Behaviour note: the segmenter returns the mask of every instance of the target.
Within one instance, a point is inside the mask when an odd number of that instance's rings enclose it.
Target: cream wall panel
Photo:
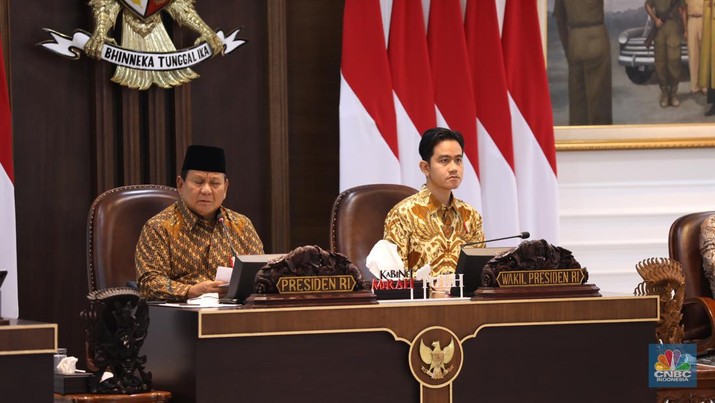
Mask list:
[[[559,176],[560,227],[561,237],[560,245],[572,251],[579,262],[588,268],[592,281],[605,292],[631,293],[640,279],[634,268],[637,262],[648,257],[668,257],[667,236],[670,225],[677,217],[694,211],[715,210],[715,148],[693,149],[579,151],[559,152],[557,156]]]

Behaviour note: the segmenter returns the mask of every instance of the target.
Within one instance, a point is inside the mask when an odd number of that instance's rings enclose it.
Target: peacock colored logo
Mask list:
[[[650,344],[649,349],[650,374],[649,383],[649,387],[695,387],[697,384],[697,373],[695,365],[696,350],[694,344]]]
[[[691,364],[687,361],[687,356],[682,354],[680,350],[672,350],[668,349],[662,354],[658,354],[658,360],[655,364],[654,367],[656,371],[689,371],[691,368]]]

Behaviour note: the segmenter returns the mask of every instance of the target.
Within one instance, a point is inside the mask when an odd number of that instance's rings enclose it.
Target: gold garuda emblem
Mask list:
[[[94,24],[94,30],[91,34],[82,30],[75,30],[72,37],[47,28],[43,29],[54,38],[39,44],[44,48],[74,60],[79,59],[82,50],[90,57],[117,65],[112,81],[127,87],[144,90],[154,85],[164,88],[169,88],[187,83],[199,76],[190,68],[213,56],[229,54],[247,41],[236,38],[240,28],[235,30],[226,36],[221,30],[213,31],[201,18],[195,9],[195,0],[90,0],[89,5],[92,9]],[[171,40],[161,19],[161,11],[168,13],[180,26],[188,28],[199,34],[193,47],[177,50]],[[121,13],[121,45],[110,34],[110,29],[114,28]]]
[[[448,373],[454,369],[453,365],[447,367],[453,359],[455,350],[454,339],[451,339],[450,343],[443,349],[438,340],[431,342],[432,348],[425,345],[422,338],[420,341],[420,349],[419,351],[421,360],[426,366],[421,367],[422,371],[435,380],[444,378]]]

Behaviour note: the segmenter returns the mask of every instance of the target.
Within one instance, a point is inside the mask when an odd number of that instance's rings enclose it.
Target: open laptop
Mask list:
[[[261,268],[265,266],[268,262],[281,258],[285,254],[268,254],[266,255],[242,255],[236,256],[226,296],[219,301],[223,303],[243,304],[249,296],[253,293],[256,275]]]
[[[481,286],[481,278],[483,269],[487,262],[497,255],[506,251],[513,249],[512,247],[488,247],[484,248],[466,247],[461,249],[460,255],[458,261],[455,272],[456,275],[463,274],[463,285],[464,283],[463,294],[466,297],[471,297],[476,289]],[[451,296],[459,296],[459,287],[452,287],[451,292]]]

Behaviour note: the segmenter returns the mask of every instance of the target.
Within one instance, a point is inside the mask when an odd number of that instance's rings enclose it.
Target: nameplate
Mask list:
[[[335,275],[333,276],[307,276],[295,277],[285,276],[280,278],[275,286],[280,294],[296,294],[319,293],[352,292],[357,284],[352,275]]]
[[[578,285],[584,283],[585,275],[583,269],[553,269],[549,270],[508,271],[501,271],[497,276],[497,283],[499,287],[541,286],[568,285]]]

